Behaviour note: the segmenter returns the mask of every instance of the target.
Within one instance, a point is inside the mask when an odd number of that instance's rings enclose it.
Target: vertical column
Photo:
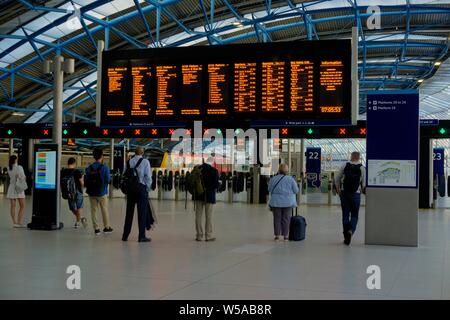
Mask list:
[[[8,151],[9,156],[10,156],[14,154],[14,139],[12,138],[13,139],[9,139],[9,151],[8,149],[9,153]]]
[[[96,126],[100,126],[101,112],[101,97],[102,77],[102,53],[104,49],[105,45],[104,41],[98,39],[97,44],[97,84],[96,105]]]
[[[432,175],[433,177],[432,156],[432,146],[431,139],[427,137],[422,137],[420,140],[419,180],[419,208],[423,209],[427,209],[431,208],[431,206],[433,195],[433,182]]]
[[[418,246],[418,203],[419,129],[419,95],[417,90],[389,90],[383,91],[379,90],[367,93],[367,189],[365,231],[365,244],[384,245]]]
[[[114,139],[111,139],[110,142],[110,170],[113,170],[114,166]],[[112,198],[113,198],[114,189],[112,185],[112,183],[109,187],[109,197]],[[115,172],[112,173],[115,174]]]
[[[61,169],[62,141],[62,130],[63,122],[62,124],[63,108],[63,71],[62,67],[63,61],[63,57],[59,55],[54,57],[53,64],[54,89],[53,92],[53,117],[54,121],[53,128],[53,141],[57,146],[57,160],[56,164],[57,179],[57,184],[56,182],[57,189],[56,191],[59,196],[60,190],[59,176]],[[59,228],[60,220],[60,210],[61,198],[57,196],[56,211],[56,224]]]
[[[289,173],[291,174],[293,173],[293,169],[291,167],[292,163],[291,140],[292,139],[287,139],[288,143],[288,161]]]

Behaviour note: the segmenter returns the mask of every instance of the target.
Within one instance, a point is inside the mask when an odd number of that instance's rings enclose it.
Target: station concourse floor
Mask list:
[[[419,248],[364,245],[364,207],[361,208],[359,227],[350,248],[342,244],[339,206],[319,205],[301,206],[299,211],[306,217],[308,223],[306,240],[301,242],[274,242],[272,236],[272,216],[265,205],[249,205],[242,203],[218,203],[214,210],[214,229],[217,242],[194,242],[194,218],[192,204],[185,210],[183,201],[153,201],[159,222],[155,230],[150,232],[152,243],[137,243],[137,222],[135,216],[133,230],[128,242],[121,242],[125,205],[124,199],[114,198],[109,204],[114,234],[95,236],[92,229],[73,229],[73,218],[65,202],[62,206],[62,219],[66,227],[59,231],[32,231],[25,229],[13,229],[10,221],[8,200],[0,194],[0,299],[225,299],[450,299],[450,211],[442,209],[421,211],[419,215],[420,244]],[[378,265],[381,269],[381,290],[369,290],[366,285],[368,265]],[[68,290],[66,268],[70,265],[78,265],[81,269],[81,290]],[[31,213],[31,200],[28,196],[25,222],[29,221]],[[86,216],[90,218],[89,201],[85,201]]]

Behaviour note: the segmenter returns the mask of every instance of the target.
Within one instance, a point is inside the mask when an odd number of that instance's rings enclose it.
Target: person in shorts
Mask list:
[[[73,176],[76,188],[76,193],[72,199],[68,199],[68,203],[70,211],[74,214],[76,218],[76,222],[74,226],[75,228],[79,228],[82,224],[85,229],[87,226],[87,219],[83,215],[83,206],[84,202],[83,191],[83,174],[80,170],[76,169],[76,159],[72,157],[68,159],[68,167],[64,169],[62,175],[65,176]]]

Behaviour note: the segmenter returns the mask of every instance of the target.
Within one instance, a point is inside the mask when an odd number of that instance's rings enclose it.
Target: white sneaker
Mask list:
[[[78,222],[76,222],[74,226],[75,229],[78,229],[80,227],[80,223]]]
[[[16,228],[26,228],[26,226],[22,224],[14,224],[13,227]]]
[[[83,226],[84,229],[86,229],[88,225],[87,220],[84,216],[82,219],[81,217],[81,222]]]

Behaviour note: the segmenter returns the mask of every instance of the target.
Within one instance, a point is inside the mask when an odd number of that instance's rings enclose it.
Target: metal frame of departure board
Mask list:
[[[287,42],[168,48],[157,48],[121,51],[104,51],[102,59],[101,126],[171,126],[182,125],[197,120],[204,120],[208,126],[220,125],[224,127],[249,126],[265,126],[332,125],[351,124],[351,40],[322,40],[318,41],[299,41]],[[293,109],[301,110],[294,113]]]

